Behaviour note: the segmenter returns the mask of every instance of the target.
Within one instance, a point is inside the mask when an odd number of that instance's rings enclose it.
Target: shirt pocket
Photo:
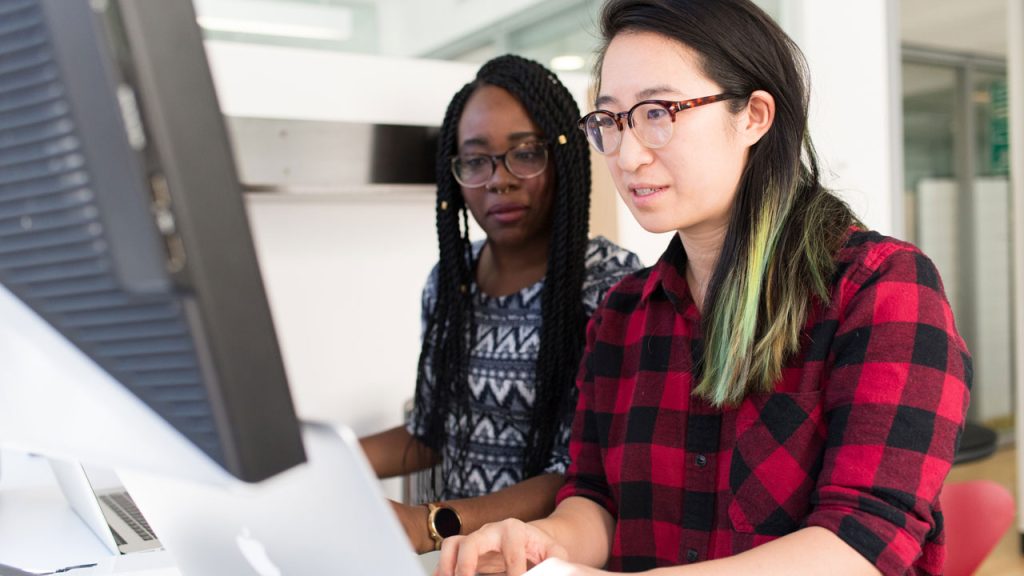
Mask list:
[[[813,392],[758,394],[750,396],[740,405],[736,418],[735,444],[731,455],[729,481],[732,498],[728,508],[728,514],[734,531],[774,537],[785,535],[798,529],[810,508],[810,500],[821,466],[825,438],[820,391]]]

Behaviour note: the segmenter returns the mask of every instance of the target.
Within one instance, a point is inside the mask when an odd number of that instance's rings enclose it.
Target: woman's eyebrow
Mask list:
[[[543,138],[540,133],[533,131],[525,131],[512,133],[507,136],[508,140],[515,142],[532,138]],[[465,147],[478,146],[482,147],[490,145],[490,140],[482,136],[477,136],[468,138],[460,143],[460,147]]]
[[[641,90],[634,95],[636,102],[653,98],[654,96],[663,95],[667,93],[676,94],[681,94],[682,92],[673,86],[667,85],[657,85]],[[619,102],[615,98],[609,95],[600,95],[595,102],[595,108],[601,108]]]
[[[486,146],[488,142],[485,138],[479,137],[473,137],[465,140],[460,143],[460,147],[473,146]]]
[[[673,86],[665,85],[659,85],[645,89],[637,93],[636,97],[638,101],[650,99],[656,96],[668,94],[679,95],[683,93]]]
[[[540,138],[542,137],[540,133],[531,131],[525,132],[520,132],[509,135],[509,140],[516,141],[532,138]]]

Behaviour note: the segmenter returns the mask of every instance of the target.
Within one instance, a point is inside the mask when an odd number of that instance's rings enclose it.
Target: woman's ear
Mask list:
[[[754,90],[748,98],[748,105],[741,114],[741,121],[739,127],[742,136],[747,145],[754,145],[770,128],[774,120],[775,110],[775,101],[771,94],[762,90]]]

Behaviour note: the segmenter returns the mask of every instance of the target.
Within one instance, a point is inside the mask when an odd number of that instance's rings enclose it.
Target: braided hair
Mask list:
[[[535,394],[529,431],[524,444],[522,478],[534,477],[545,469],[560,424],[562,411],[574,398],[574,380],[582,352],[587,317],[582,302],[591,185],[589,152],[583,135],[576,127],[580,112],[568,89],[544,66],[513,54],[494,58],[481,67],[474,80],[463,87],[450,101],[440,132],[436,163],[437,183],[436,218],[440,256],[437,268],[437,299],[426,325],[417,373],[416,403],[428,407],[424,442],[439,454],[449,435],[444,425],[453,407],[456,422],[467,423],[454,432],[459,461],[464,461],[470,436],[478,421],[471,414],[468,361],[475,329],[471,286],[475,267],[469,236],[468,213],[461,191],[450,170],[450,158],[458,153],[458,127],[467,100],[480,86],[489,85],[505,89],[521,103],[550,146],[554,191],[547,267],[541,299],[542,321],[540,342],[535,371]],[[465,483],[466,469],[453,465],[450,469]]]

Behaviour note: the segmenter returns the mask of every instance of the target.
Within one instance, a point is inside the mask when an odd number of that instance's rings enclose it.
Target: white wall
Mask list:
[[[890,0],[781,0],[781,23],[803,51],[810,67],[811,87],[810,129],[821,161],[826,185],[840,193],[868,226],[883,233],[899,236],[903,233],[903,214],[899,201],[902,164],[901,145],[901,119],[896,104],[899,98],[898,5]]]
[[[223,113],[228,116],[389,123],[411,125],[437,125],[443,116],[451,95],[474,76],[476,67],[465,63],[404,59],[307,49],[212,41],[207,41],[206,48]]]
[[[436,258],[433,194],[382,194],[377,198],[335,195],[249,194],[247,203],[259,257],[298,412],[304,418],[344,422],[361,435],[400,423],[402,402],[413,394],[419,346],[421,288]]]
[[[418,186],[390,189],[379,187],[317,189],[316,193],[303,192],[247,194],[247,202],[255,243],[299,417],[346,423],[362,436],[402,423],[402,403],[413,395],[419,347],[421,288],[437,256],[432,187]],[[227,116],[436,126],[444,114],[450,96],[474,76],[475,66],[450,62],[420,61],[302,49],[210,42],[206,46],[222,110]],[[283,164],[280,154],[250,144],[234,147],[248,155],[238,161],[245,182],[245,167],[260,162]],[[398,482],[389,480],[384,487],[390,498],[400,498]],[[340,148],[324,151],[324,161],[347,152]],[[303,180],[300,174],[288,182]]]

